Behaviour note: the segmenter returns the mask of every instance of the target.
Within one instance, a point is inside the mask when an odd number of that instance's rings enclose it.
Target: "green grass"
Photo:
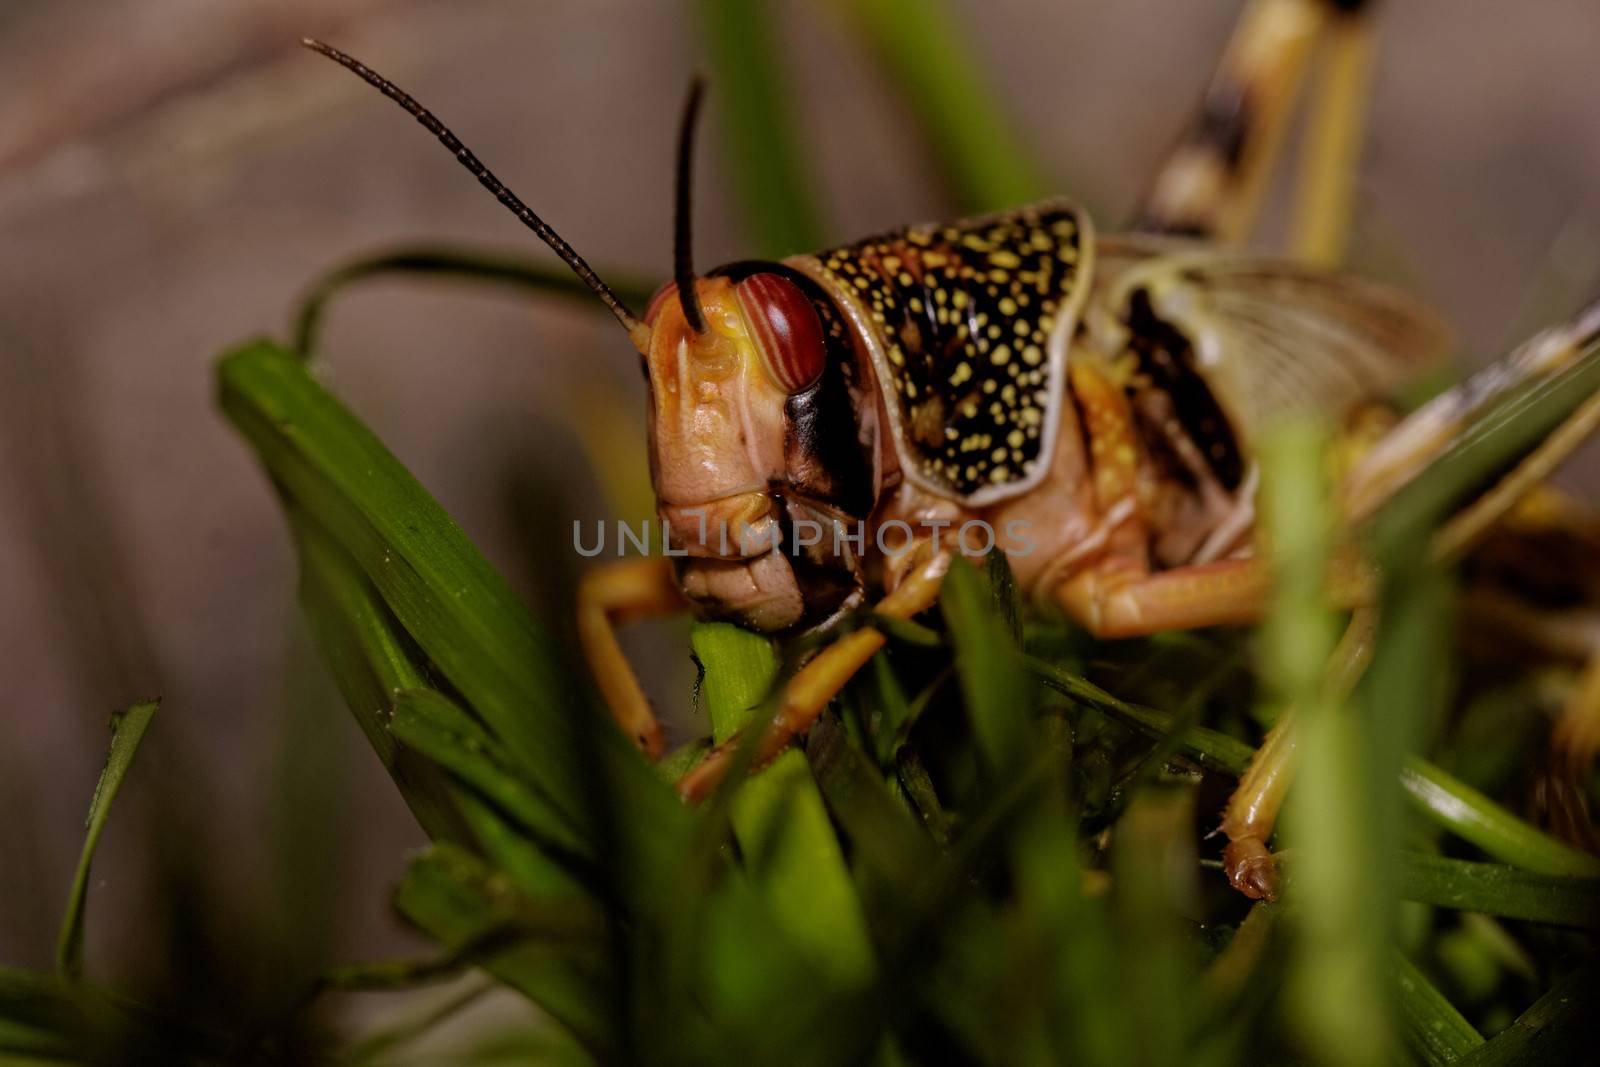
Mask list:
[[[455,1038],[451,1063],[1124,1063],[1581,1063],[1597,980],[1593,935],[1600,922],[1600,863],[1525,821],[1519,783],[1452,755],[1476,738],[1527,730],[1525,702],[1480,703],[1450,638],[1457,571],[1429,551],[1431,534],[1469,494],[1600,387],[1600,354],[1502,401],[1376,519],[1366,545],[1383,568],[1378,648],[1368,674],[1347,698],[1325,693],[1322,671],[1342,621],[1321,602],[1322,577],[1334,540],[1321,429],[1292,425],[1263,444],[1263,522],[1276,548],[1277,598],[1263,628],[1099,644],[1059,620],[1027,616],[1001,559],[954,564],[936,608],[914,621],[881,621],[889,644],[835,701],[808,738],[752,777],[735,774],[700,808],[683,806],[669,784],[705,747],[695,738],[659,768],[646,765],[609,722],[556,620],[535,618],[434,499],[307,365],[330,300],[350,283],[387,273],[484,279],[540,296],[574,294],[572,281],[543,263],[451,249],[412,249],[355,262],[313,285],[288,345],[267,338],[236,347],[217,366],[219,404],[277,492],[299,565],[299,601],[340,695],[431,844],[395,866],[394,913],[436,947],[417,959],[341,962],[263,1014],[224,1019],[161,996],[126,996],[84,966],[85,886],[108,813],[156,707],[140,703],[119,717],[61,932],[58,975],[0,970],[0,1062],[428,1062],[415,1050],[492,989],[537,1005],[524,1022]],[[844,24],[904,88],[962,206],[997,206],[1042,191],[941,9],[878,0],[842,9]],[[773,52],[769,5],[707,2],[699,10],[757,248],[784,252],[813,239],[820,219],[792,162],[802,154]],[[1292,703],[1306,724],[1298,781],[1281,834],[1284,899],[1252,907],[1224,884],[1212,828],[1268,724]],[[767,714],[794,651],[726,624],[700,624],[681,653],[700,664],[696,721],[718,742]],[[353,1030],[325,1024],[331,996],[399,997],[384,1023]]]

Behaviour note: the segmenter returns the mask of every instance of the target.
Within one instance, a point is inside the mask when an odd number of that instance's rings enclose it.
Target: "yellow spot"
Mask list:
[[[908,287],[913,284],[913,278],[908,272],[902,271],[897,274],[897,281],[901,286]]]
[[[1009,251],[1001,251],[990,254],[989,262],[995,266],[1005,268],[1017,268],[1021,262],[1018,256]]]
[[[1012,430],[1007,437],[1007,443],[1014,448],[1019,448],[1025,443],[1025,436],[1021,430]]]
[[[1017,306],[1016,301],[1009,297],[1001,298],[998,306],[1001,313],[1006,316],[1012,316],[1016,314]]]
[[[1008,468],[1004,466],[997,466],[990,471],[989,476],[989,480],[993,483],[1001,483],[1007,480],[1009,476]]]
[[[1009,360],[1011,353],[1008,346],[1003,344],[996,346],[990,357],[992,363],[997,366],[1005,363]]]
[[[959,386],[972,377],[972,369],[969,363],[963,361],[957,367],[949,379],[949,383],[953,386]]]
[[[958,290],[953,293],[951,302],[956,309],[964,309],[968,302],[968,294],[963,290]]]
[[[1042,356],[1042,352],[1039,346],[1035,344],[1029,344],[1022,349],[1022,357],[1025,363],[1031,366],[1037,365],[1041,362]]]

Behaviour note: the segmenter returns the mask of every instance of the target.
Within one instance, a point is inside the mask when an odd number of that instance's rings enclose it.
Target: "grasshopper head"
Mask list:
[[[665,285],[645,312],[651,335],[644,360],[651,393],[650,430],[652,479],[672,549],[688,554],[680,568],[684,591],[709,614],[763,630],[787,629],[813,613],[815,581],[805,553],[795,551],[795,522],[824,526],[845,519],[829,491],[814,494],[804,474],[816,465],[795,427],[819,394],[828,360],[825,336],[813,299],[784,268],[774,265],[749,265],[738,274],[695,278],[691,310],[685,310],[680,288]],[[824,572],[839,570],[815,550]]]

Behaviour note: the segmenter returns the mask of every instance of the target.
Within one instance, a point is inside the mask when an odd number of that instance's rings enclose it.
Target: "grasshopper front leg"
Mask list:
[[[617,639],[616,627],[624,623],[671,614],[688,606],[676,583],[670,562],[659,557],[615,562],[586,571],[578,590],[578,635],[588,666],[610,711],[627,736],[634,741],[651,761],[659,759],[665,746],[660,724]]]
[[[776,710],[758,740],[752,766],[758,767],[776,757],[791,740],[806,733],[848,680],[882,648],[886,639],[878,629],[866,627],[843,636],[811,659],[786,684]],[[874,607],[877,614],[892,618],[911,618],[935,604],[952,557],[926,542],[910,551],[931,557],[912,571]],[[702,761],[678,782],[678,791],[687,801],[699,802],[720,784],[744,738],[740,733],[710,751]]]

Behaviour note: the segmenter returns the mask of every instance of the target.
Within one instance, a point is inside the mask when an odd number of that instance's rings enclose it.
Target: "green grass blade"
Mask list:
[[[775,921],[825,976],[843,988],[865,986],[875,968],[865,918],[836,835],[803,753],[791,748],[742,785],[732,804],[731,819],[748,870],[770,903]],[[711,720],[714,739],[720,743],[750,724],[767,699],[779,671],[770,640],[728,624],[699,624],[692,631],[692,646],[705,672],[700,695]]]
[[[1117,995],[1133,1026],[1128,1039],[1137,1051],[1137,1063],[1170,1064],[1182,1062],[1194,1020],[1195,1002],[1184,995],[1197,979],[1197,969],[1180,915],[1193,913],[1198,894],[1194,874],[1197,869],[1190,830],[1193,824],[1193,793],[1176,789],[1146,789],[1136,798],[1118,824],[1114,835],[1113,872],[1118,888],[1112,907],[1118,924],[1114,951],[1123,975]]]
[[[430,246],[398,249],[366,257],[335,268],[316,280],[301,301],[293,326],[294,349],[305,356],[313,353],[332,298],[356,283],[383,277],[408,277],[491,283],[540,295],[574,298],[603,311],[591,290],[564,265],[547,264],[517,256],[463,248]],[[605,271],[600,273],[622,300],[640,314],[652,290],[648,284]]]
[[[1425,761],[1414,757],[1408,760],[1399,774],[1400,785],[1419,811],[1432,821],[1483,850],[1494,859],[1534,872],[1575,877],[1600,877],[1600,859],[1577,850],[1530,825],[1494,801]],[[1082,678],[1033,656],[1023,662],[1049,687],[1156,738],[1167,738],[1179,724],[1177,717],[1163,711],[1124,702]],[[1237,776],[1247,768],[1255,750],[1246,743],[1214,730],[1198,727],[1186,730],[1178,750],[1208,769]]]
[[[63,1063],[125,1063],[135,1061],[154,1063],[227,1062],[230,1044],[225,1036],[146,1004],[80,981],[22,971],[0,965],[0,1064]]]
[[[1403,540],[1431,530],[1465,499],[1534,448],[1600,389],[1600,344],[1594,344],[1562,371],[1512,390],[1492,406],[1419,475],[1396,492],[1375,518],[1372,534],[1379,562]]]
[[[759,255],[775,258],[817,250],[822,239],[799,135],[786,96],[782,57],[777,49],[772,0],[698,0],[699,21],[712,69],[710,92],[715,110],[723,117],[732,175]]]
[[[87,833],[74,876],[57,945],[57,968],[62,977],[75,981],[81,976],[83,965],[83,933],[86,897],[92,859],[116,796],[141,741],[159,706],[159,700],[140,701],[112,715],[110,722],[112,737],[107,759],[92,797],[86,822]]]
[[[520,888],[539,895],[568,894],[579,891],[578,879],[598,877],[592,842],[574,836],[546,798],[511,775],[495,754],[495,743],[458,705],[432,689],[402,691],[396,698],[390,730],[404,745],[450,773],[470,795],[456,794],[456,803],[483,852],[516,878]]]
[[[252,444],[281,492],[320,525],[355,560],[406,634],[506,748],[520,776],[546,795],[576,834],[613,845],[602,852],[616,869],[616,884],[638,907],[652,906],[647,888],[670,875],[689,827],[689,814],[592,702],[567,668],[572,658],[547,634],[439,505],[360,422],[314,382],[294,352],[260,341],[231,353],[219,366],[222,409]]]
[[[1030,159],[1000,101],[975,64],[957,16],[943,0],[836,0],[834,7],[878,57],[910,107],[932,147],[963,212],[988,211],[1027,203],[1048,195],[1053,186]]]
[[[1484,1038],[1413,964],[1396,951],[1390,955],[1397,983],[1396,1015],[1405,1044],[1415,1060],[1429,1067],[1438,1067],[1455,1062],[1484,1044]]]
[[[502,981],[530,998],[576,1036],[584,1046],[604,1061],[613,1053],[618,1036],[612,1009],[616,994],[606,963],[606,933],[599,916],[586,906],[540,903],[513,888],[474,856],[443,842],[414,860],[395,896],[395,907],[411,922],[452,951],[473,960]]]
[[[1004,594],[1009,587],[997,588],[963,557],[953,559],[940,592],[940,606],[948,626],[955,654],[956,669],[975,741],[991,775],[999,779],[1021,765],[1026,755],[1034,693],[1034,680],[1022,667],[1016,631],[1008,622],[1016,616],[995,594]]]
[[[1177,717],[1169,713],[1123,701],[1078,675],[1036,657],[1025,656],[1023,664],[1049,688],[1157,739],[1166,739],[1181,725]],[[1221,732],[1196,726],[1184,731],[1177,747],[1184,755],[1210,770],[1235,776],[1242,775],[1256,751],[1246,743]]]
[[[1412,758],[1401,771],[1401,785],[1427,817],[1498,860],[1531,871],[1550,875],[1593,878],[1600,877],[1600,858],[1578,850],[1523,821],[1480,792],[1424,761]]]
[[[1395,881],[1401,896],[1405,899],[1458,910],[1555,925],[1588,928],[1600,927],[1600,877],[1582,878],[1538,873],[1506,865],[1475,862],[1404,850],[1396,855]]]
[[[304,512],[291,506],[287,508],[300,562],[300,598],[316,641],[345,702],[420,825],[433,839],[464,839],[461,815],[451,800],[437,770],[410,752],[397,749],[385,726],[397,691],[427,685],[419,650],[407,639],[371,584],[348,555]]]
[[[1295,933],[1285,989],[1302,1048],[1319,1062],[1354,1065],[1387,1061],[1393,1041],[1384,989],[1391,905],[1374,873],[1381,850],[1375,837],[1376,791],[1367,774],[1375,743],[1365,724],[1331,699],[1324,678],[1334,646],[1335,630],[1325,595],[1333,522],[1326,462],[1327,432],[1315,422],[1297,422],[1277,427],[1261,441],[1263,526],[1272,546],[1273,590],[1271,608],[1262,629],[1265,680],[1279,707],[1292,707],[1303,750],[1316,756],[1302,761],[1284,811],[1283,833],[1303,874],[1291,888],[1296,905],[1288,914]]]
[[[1579,967],[1560,980],[1507,1029],[1470,1054],[1457,1061],[1459,1067],[1531,1067],[1535,1065],[1592,1063],[1596,1045],[1595,990],[1600,987],[1600,962],[1591,961]]]

